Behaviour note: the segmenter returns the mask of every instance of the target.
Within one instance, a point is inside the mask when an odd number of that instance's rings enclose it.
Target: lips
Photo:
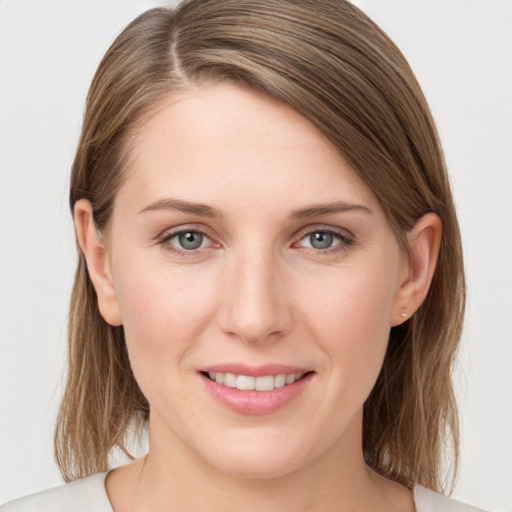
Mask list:
[[[312,379],[314,372],[310,370],[286,365],[266,365],[255,367],[227,364],[201,369],[200,374],[207,389],[216,401],[237,413],[248,415],[256,415],[269,414],[276,411],[301,394],[308,386]]]

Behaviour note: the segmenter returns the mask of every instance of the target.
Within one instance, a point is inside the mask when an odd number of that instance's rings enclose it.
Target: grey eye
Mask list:
[[[318,231],[320,232],[315,232],[308,235],[310,246],[316,249],[326,249],[331,248],[335,239],[333,233]]]
[[[203,242],[204,236],[202,233],[195,231],[189,231],[183,232],[178,234],[178,240],[179,244],[183,249],[188,250],[192,250],[197,249],[201,247]]]

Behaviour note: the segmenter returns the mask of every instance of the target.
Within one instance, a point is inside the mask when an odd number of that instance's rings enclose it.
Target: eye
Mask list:
[[[211,241],[207,235],[199,230],[191,229],[183,229],[171,233],[167,233],[161,238],[160,242],[168,248],[178,252],[189,252],[204,248],[211,244]]]
[[[323,251],[334,250],[343,248],[352,243],[353,239],[346,234],[337,231],[325,229],[316,229],[305,234],[300,240],[297,245],[301,247]]]
[[[193,250],[201,248],[206,237],[202,233],[193,231],[185,231],[187,232],[182,232],[174,236],[171,240],[175,239],[182,248],[186,250]]]
[[[304,240],[309,244],[308,246],[317,249],[327,249],[331,247],[335,244],[339,243],[339,240],[336,239],[334,234],[329,232],[322,232],[318,231],[310,234],[306,236]]]

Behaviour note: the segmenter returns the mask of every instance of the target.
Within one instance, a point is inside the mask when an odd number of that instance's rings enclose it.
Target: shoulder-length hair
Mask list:
[[[83,197],[91,202],[98,231],[107,229],[116,194],[123,182],[123,171],[137,127],[158,108],[164,97],[177,90],[206,83],[227,82],[262,93],[292,107],[316,126],[344,157],[380,201],[399,244],[407,251],[405,234],[429,211],[442,219],[443,233],[438,263],[427,298],[416,313],[402,325],[391,328],[387,352],[377,383],[364,405],[363,446],[366,463],[378,473],[411,487],[418,484],[441,491],[443,450],[451,441],[456,465],[458,450],[458,420],[450,373],[461,332],[465,298],[465,287],[460,235],[441,146],[427,102],[405,58],[388,37],[366,15],[344,0],[187,0],[175,9],[155,8],[139,16],[118,36],[100,63],[89,92],[81,137],[71,175],[70,207]],[[149,405],[135,381],[127,355],[122,327],[112,327],[102,319],[83,255],[80,251],[69,316],[69,371],[55,435],[56,458],[67,481],[107,469],[112,448],[124,449],[128,426],[141,425],[148,418]]]

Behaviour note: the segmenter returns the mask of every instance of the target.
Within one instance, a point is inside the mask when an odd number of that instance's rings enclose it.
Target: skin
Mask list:
[[[87,261],[103,317],[112,325],[123,325],[134,374],[151,407],[149,456],[110,473],[106,488],[115,512],[134,510],[286,510],[414,511],[412,492],[373,473],[364,463],[362,452],[362,407],[380,371],[391,327],[402,322],[418,308],[427,293],[435,266],[441,232],[440,220],[433,213],[421,218],[408,236],[410,253],[402,253],[377,198],[315,127],[294,111],[267,98],[227,84],[215,84],[169,96],[155,115],[138,129],[127,177],[117,196],[108,232],[99,238],[93,225],[90,204],[82,199],[75,207],[76,234]],[[276,412],[258,416],[240,415],[213,400],[197,370],[205,366],[229,362],[252,364],[279,363],[308,368],[314,373],[304,391]],[[161,202],[170,198],[206,205],[217,213],[213,216],[182,211]],[[204,232],[201,248],[187,251],[180,247],[179,229]],[[347,210],[298,216],[293,212],[333,203],[351,205]],[[324,250],[312,246],[311,232],[332,234],[332,245]]]

